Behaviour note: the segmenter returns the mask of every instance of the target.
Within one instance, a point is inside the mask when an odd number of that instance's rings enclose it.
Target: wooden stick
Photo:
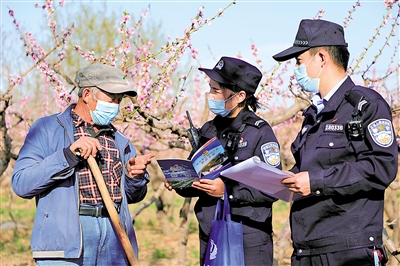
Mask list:
[[[87,160],[96,182],[98,187],[104,203],[109,214],[113,225],[117,233],[122,245],[128,260],[131,266],[139,266],[139,262],[130,242],[128,237],[123,227],[120,219],[113,202],[110,196],[108,191],[102,174],[95,159],[90,155]]]

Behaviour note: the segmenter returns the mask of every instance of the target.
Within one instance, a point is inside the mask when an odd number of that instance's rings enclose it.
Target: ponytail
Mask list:
[[[244,107],[244,109],[249,110],[253,110],[251,111],[256,112],[259,107],[260,109],[260,105],[257,98],[252,94],[235,85],[234,85],[219,83],[220,87],[223,88],[228,89],[234,92],[246,91],[246,97],[244,101],[237,105],[240,107]]]

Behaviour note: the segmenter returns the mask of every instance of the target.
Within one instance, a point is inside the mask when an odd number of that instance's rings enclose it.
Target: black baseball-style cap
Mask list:
[[[278,61],[285,61],[294,57],[304,52],[313,47],[328,46],[347,46],[344,36],[344,31],[343,27],[335,23],[323,20],[319,20],[303,19],[300,23],[296,37],[293,46],[273,56],[274,59]]]
[[[218,62],[213,69],[199,68],[199,70],[205,72],[209,77],[217,82],[229,85],[233,85],[237,86],[246,92],[254,94],[257,88],[262,77],[261,71],[256,67],[240,59],[228,57],[222,57]]]

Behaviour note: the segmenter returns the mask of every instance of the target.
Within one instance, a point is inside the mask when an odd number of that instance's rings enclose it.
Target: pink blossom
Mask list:
[[[131,17],[129,15],[125,15],[123,16],[122,17],[122,21],[121,19],[120,25],[125,24],[126,24],[126,22],[131,20]]]
[[[199,51],[195,49],[192,49],[191,51],[191,55],[193,59],[196,59],[196,55],[199,54]]]

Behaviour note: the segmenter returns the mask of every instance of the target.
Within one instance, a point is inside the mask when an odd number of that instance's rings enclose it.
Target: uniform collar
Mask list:
[[[234,131],[240,128],[240,127],[244,122],[244,121],[252,112],[249,111],[243,108],[235,118],[228,118],[226,117],[216,116],[214,120],[214,124],[217,129],[219,129],[220,126],[217,125],[226,125],[226,120],[229,119],[231,120],[231,122],[228,126],[227,129],[231,130],[229,131]]]
[[[327,101],[329,101],[332,96],[339,88],[344,82],[348,77],[347,74],[344,78],[335,85],[323,99]]]
[[[338,87],[331,90],[331,93],[333,90],[333,94],[329,95],[329,100],[325,106],[325,108],[320,112],[323,113],[330,112],[336,110],[344,99],[345,92],[354,87],[355,85],[351,78],[347,76],[344,80],[338,83]],[[326,97],[323,98],[326,99]]]

